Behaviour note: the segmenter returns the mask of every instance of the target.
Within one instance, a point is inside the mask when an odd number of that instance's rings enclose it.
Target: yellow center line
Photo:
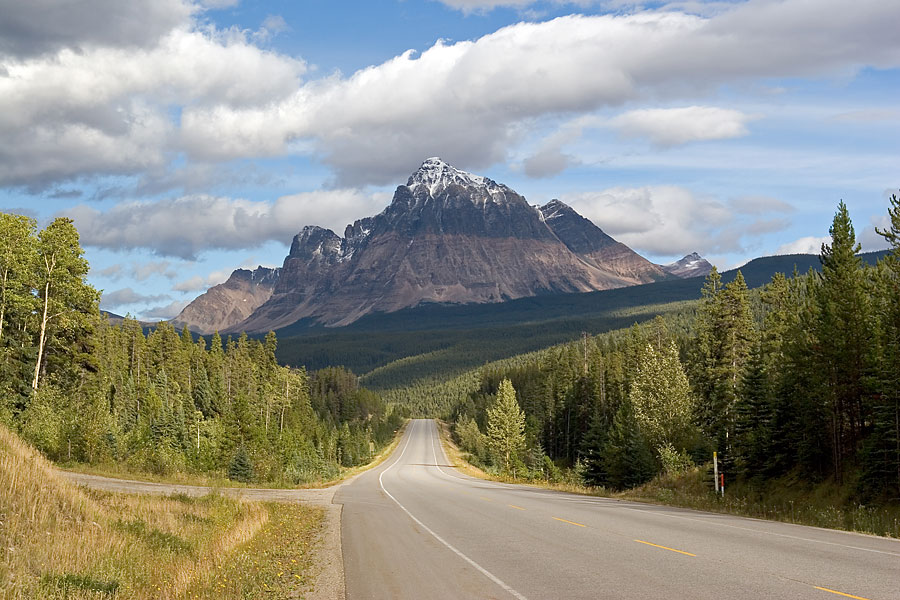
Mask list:
[[[660,545],[640,540],[634,539],[635,542],[662,549],[668,550],[674,552],[689,556],[696,557],[696,555],[691,553]]]
[[[494,501],[490,498],[481,496],[479,498],[486,501],[490,502]]]
[[[586,525],[575,522],[560,518],[555,517],[551,517],[554,519],[558,521],[562,522],[581,527],[586,527]]]
[[[508,504],[509,507],[520,510],[526,510],[525,508],[510,504]]]
[[[869,600],[862,597],[849,594],[837,591],[822,587],[816,586],[811,586],[816,589],[838,595],[845,597],[851,598],[857,600]]]

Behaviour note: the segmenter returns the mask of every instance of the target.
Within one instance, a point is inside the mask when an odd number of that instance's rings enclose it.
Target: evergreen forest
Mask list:
[[[0,213],[0,418],[48,457],[59,462],[117,466],[131,471],[168,475],[178,472],[221,475],[236,481],[291,485],[334,479],[342,468],[367,463],[394,435],[404,419],[378,395],[359,386],[356,375],[338,366],[307,374],[306,369],[281,366],[276,360],[277,340],[273,332],[261,339],[212,336],[207,340],[162,322],[147,333],[131,318],[114,325],[98,309],[100,294],[85,281],[89,267],[79,243],[78,233],[71,220],[59,217],[39,232],[32,218]]]
[[[709,465],[716,451],[719,468],[728,480],[761,490],[775,480],[815,484],[828,481],[843,488],[856,503],[900,504],[900,199],[891,198],[889,229],[880,232],[893,249],[874,265],[864,264],[846,206],[840,202],[830,229],[831,243],[821,246],[821,272],[777,274],[762,288],[749,290],[741,273],[725,285],[715,269],[706,279],[701,300],[690,307],[626,329],[592,337],[491,364],[432,389],[417,387],[405,391],[422,403],[413,412],[442,411],[454,420],[457,442],[481,467],[538,479],[574,479],[589,485],[621,490],[644,483],[660,473],[677,474],[695,465]],[[498,409],[512,388],[522,412]],[[497,442],[498,427],[517,442]]]

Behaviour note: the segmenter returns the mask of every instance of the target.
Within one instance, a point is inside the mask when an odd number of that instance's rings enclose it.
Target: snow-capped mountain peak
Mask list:
[[[495,183],[489,179],[482,176],[472,174],[454,167],[445,162],[437,156],[425,160],[416,172],[408,179],[407,187],[414,188],[420,185],[426,186],[432,196],[453,184],[469,187],[473,186],[480,187],[496,187]]]

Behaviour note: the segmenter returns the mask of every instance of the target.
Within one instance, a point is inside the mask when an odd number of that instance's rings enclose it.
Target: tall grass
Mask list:
[[[250,539],[267,523],[269,512],[262,506],[214,495],[201,498],[133,496],[89,491],[74,486],[53,472],[48,461],[4,427],[0,426],[0,600],[90,598],[168,599],[181,597],[192,581],[207,577],[225,554]]]
[[[848,501],[847,489],[827,482],[812,485],[788,477],[768,482],[764,488],[755,488],[746,484],[727,487],[724,496],[716,495],[704,478],[705,469],[696,468],[679,475],[660,475],[647,484],[617,495],[627,499],[655,502],[688,508],[746,516],[799,524],[900,538],[900,505],[874,506],[861,505]]]

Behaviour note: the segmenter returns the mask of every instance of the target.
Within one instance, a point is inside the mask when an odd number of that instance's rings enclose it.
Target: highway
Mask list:
[[[349,599],[516,598],[520,600],[579,598],[652,599],[837,599],[900,600],[900,540],[651,505],[549,491],[531,487],[490,482],[465,476],[449,466],[433,420],[414,420],[389,460],[337,489],[333,502],[343,504],[341,522],[346,594]]]

